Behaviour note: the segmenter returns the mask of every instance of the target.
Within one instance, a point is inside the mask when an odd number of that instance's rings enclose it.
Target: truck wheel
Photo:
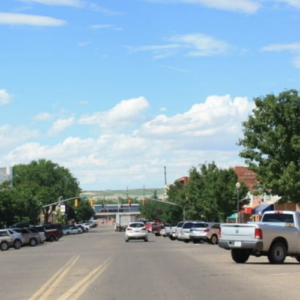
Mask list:
[[[49,237],[49,241],[52,242],[54,241],[54,236],[52,235],[50,236]]]
[[[212,235],[211,238],[210,242],[212,242],[210,243],[214,245],[218,243],[218,239],[217,235]]]
[[[268,253],[268,259],[271,264],[281,264],[285,261],[286,255],[287,250],[284,244],[280,242],[275,242],[271,247]]]
[[[250,256],[250,251],[246,249],[232,249],[231,252],[232,259],[237,263],[246,263]]]

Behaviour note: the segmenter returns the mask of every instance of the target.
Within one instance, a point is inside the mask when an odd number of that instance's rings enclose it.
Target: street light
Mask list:
[[[239,221],[239,190],[241,186],[240,182],[238,182],[236,183],[237,197],[237,224]]]

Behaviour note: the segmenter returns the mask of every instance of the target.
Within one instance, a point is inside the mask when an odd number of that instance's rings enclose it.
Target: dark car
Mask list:
[[[52,224],[43,224],[43,225],[45,229],[46,230],[57,229],[59,233],[59,237],[60,239],[63,235],[63,228],[62,224],[58,223],[54,223]]]

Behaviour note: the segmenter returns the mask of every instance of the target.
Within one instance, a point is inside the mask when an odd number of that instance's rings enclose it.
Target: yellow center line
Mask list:
[[[45,283],[29,300],[33,300],[37,299],[42,300],[47,299],[58,285],[63,279],[74,265],[77,261],[79,258],[79,256],[73,256],[70,260]],[[47,291],[47,292],[44,291],[48,290]]]
[[[111,262],[113,256],[109,257],[104,263],[93,270],[87,275],[84,277],[76,284],[61,296],[56,300],[66,300],[70,298],[70,299],[74,300],[78,299],[81,294],[102,274],[106,269]],[[90,278],[93,277],[92,279]]]

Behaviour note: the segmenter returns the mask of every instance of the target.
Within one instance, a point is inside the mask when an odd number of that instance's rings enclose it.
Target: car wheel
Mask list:
[[[126,237],[125,240],[127,242],[129,242],[129,238]]]
[[[211,238],[210,242],[212,242],[210,243],[214,245],[218,243],[218,239],[217,235],[212,235]]]
[[[147,242],[148,242],[148,238],[145,238],[144,241]]]
[[[58,236],[55,236],[54,239],[56,241],[60,240],[59,239]]]
[[[14,243],[14,248],[16,249],[20,249],[22,246],[22,242],[19,240],[15,240]]]
[[[0,244],[1,251],[7,251],[9,248],[8,243],[4,241]]]
[[[54,241],[54,236],[52,234],[49,238],[49,241],[52,242]]]
[[[66,235],[70,235],[70,234],[69,230],[66,234]]]
[[[32,239],[29,241],[29,245],[33,247],[36,246],[37,242],[37,240],[36,239]]]

